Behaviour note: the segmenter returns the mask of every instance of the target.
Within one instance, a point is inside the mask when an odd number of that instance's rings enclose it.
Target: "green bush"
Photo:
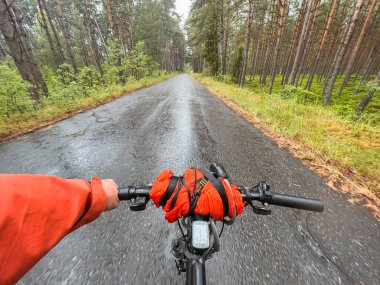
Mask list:
[[[137,80],[138,80],[147,75],[151,67],[151,60],[150,56],[145,53],[144,43],[143,41],[139,41],[131,52],[129,56],[123,61],[123,65],[126,70]]]
[[[318,102],[319,98],[315,93],[308,90],[303,89],[302,87],[298,87],[291,85],[286,85],[280,92],[281,97],[285,99],[293,99],[298,103],[303,104],[314,103],[314,104]]]
[[[78,77],[78,82],[85,88],[95,88],[101,86],[102,80],[100,74],[99,74],[94,66],[87,66],[89,67],[84,67],[79,70]]]
[[[22,113],[33,110],[34,106],[33,101],[29,95],[29,90],[31,86],[28,82],[23,80],[20,75],[18,71],[14,65],[7,61],[2,61],[0,64],[0,116],[9,118],[12,113],[18,112]]]
[[[223,82],[224,81],[224,77],[222,73],[219,71],[218,71],[215,76],[216,80],[220,82]]]
[[[76,76],[74,72],[73,68],[70,64],[64,63],[60,65],[59,65],[58,69],[57,67],[56,73],[61,82],[62,83],[66,85],[76,80]]]
[[[124,84],[126,80],[124,67],[122,66],[122,62],[123,56],[122,47],[116,42],[110,39],[107,43],[107,55],[102,66],[104,75],[104,81],[108,84]]]
[[[119,93],[127,84],[132,86],[138,80],[143,79],[142,85],[146,85],[150,82],[147,78],[148,76],[161,77],[163,72],[159,69],[160,65],[151,59],[149,55],[145,52],[145,45],[143,41],[138,42],[132,51],[126,56],[123,51],[120,45],[113,41],[107,42],[107,55],[102,65],[103,71],[102,77],[93,65],[79,68],[78,73],[75,75],[72,65],[67,63],[60,64],[55,71],[52,66],[44,65],[41,68],[44,79],[48,87],[49,93],[46,97],[42,95],[39,103],[34,102],[29,95],[29,89],[33,87],[29,82],[22,80],[14,63],[11,59],[0,60],[0,116],[9,118],[14,114],[36,110],[40,110],[47,107],[61,107],[65,108],[74,106],[77,99],[88,97],[95,98],[98,94],[113,90],[112,92]]]

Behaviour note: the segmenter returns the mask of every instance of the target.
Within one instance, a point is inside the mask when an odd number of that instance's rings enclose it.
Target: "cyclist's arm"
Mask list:
[[[20,278],[40,259],[67,234],[84,225],[96,219],[106,208],[106,192],[109,185],[106,179],[103,189],[102,180],[93,177],[90,184],[87,180],[71,179],[64,179],[50,176],[21,174],[12,175],[0,174],[0,284],[13,284]]]

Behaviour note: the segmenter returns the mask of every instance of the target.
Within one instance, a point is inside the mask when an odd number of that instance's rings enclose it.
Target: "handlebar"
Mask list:
[[[321,201],[307,198],[271,192],[266,191],[260,192],[250,192],[241,195],[243,196],[243,201],[247,202],[248,201],[258,201],[272,205],[287,207],[305,210],[319,212],[323,212],[324,208],[324,205]]]
[[[149,198],[149,193],[151,189],[152,186],[150,185],[143,185],[141,186],[131,186],[124,188],[118,188],[118,196],[119,200],[129,200],[139,198]]]
[[[273,192],[269,192],[269,186],[261,184],[255,187],[237,187],[242,194],[243,202],[258,201],[262,203],[262,204],[266,204],[287,207],[311,211],[318,212],[322,212],[324,209],[324,205],[321,201],[307,198],[294,196],[290,195],[281,194]],[[144,198],[149,201],[149,193],[151,189],[152,185],[143,185],[141,186],[131,186],[124,188],[118,188],[118,194],[119,200],[128,200],[140,198]]]
[[[293,196],[289,195],[277,194],[273,193],[271,201],[269,204],[275,205],[300,209],[318,212],[323,212],[324,208],[324,204],[321,201],[307,198]]]

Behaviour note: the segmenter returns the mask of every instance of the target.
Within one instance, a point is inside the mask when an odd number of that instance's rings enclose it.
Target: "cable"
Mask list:
[[[183,237],[185,237],[185,235],[181,225],[178,219],[177,222],[177,223],[179,227]]]
[[[222,221],[222,228],[219,234],[219,238],[220,238],[223,232],[224,228],[224,224],[225,225]]]

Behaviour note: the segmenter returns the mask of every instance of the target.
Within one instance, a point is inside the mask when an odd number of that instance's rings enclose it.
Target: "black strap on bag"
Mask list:
[[[165,206],[167,202],[173,193],[175,189],[179,179],[179,177],[175,176],[171,176],[169,184],[164,194],[161,198],[159,202],[159,203],[161,206]]]
[[[222,200],[224,211],[224,217],[228,216],[229,210],[229,204],[227,195],[224,187],[222,182],[219,177],[217,178],[215,178],[215,176],[209,172],[203,169],[201,169],[201,172],[204,174],[206,179],[211,182],[213,186],[218,192]]]
[[[170,205],[170,212],[173,209],[176,203],[178,196],[179,193],[182,187],[183,183],[183,176],[180,176],[178,182],[178,186],[176,187],[175,188],[176,191]]]
[[[227,195],[223,184],[220,178],[216,178],[213,174],[203,169],[199,169],[205,176],[201,179],[197,180],[196,173],[196,169],[194,169],[195,175],[194,188],[200,182],[200,189],[194,189],[192,196],[188,186],[185,181],[183,176],[178,177],[173,175],[170,180],[169,184],[164,194],[161,198],[159,202],[161,206],[165,206],[167,202],[175,191],[174,197],[171,202],[170,209],[171,210],[173,209],[176,203],[180,191],[183,185],[188,192],[190,205],[189,211],[189,215],[192,215],[194,211],[201,191],[207,182],[210,181],[213,186],[218,192],[222,200],[224,213],[224,217],[228,216],[229,210],[229,204]]]

